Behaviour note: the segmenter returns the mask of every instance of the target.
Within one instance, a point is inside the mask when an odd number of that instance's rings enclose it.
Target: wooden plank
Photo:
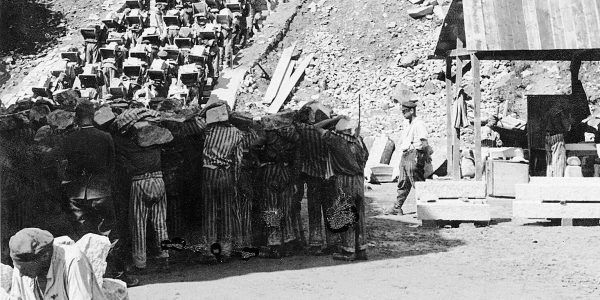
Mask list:
[[[311,53],[304,58],[296,69],[291,76],[289,80],[283,83],[275,99],[268,108],[267,112],[273,114],[277,113],[297,83],[312,60],[315,55]]]
[[[480,73],[480,64],[479,60],[475,54],[471,54],[471,61],[473,69],[473,97],[474,103],[475,145],[475,170],[476,168],[475,179],[478,181],[482,179],[483,167],[482,169],[481,150],[481,91],[480,82],[481,78]]]
[[[541,45],[540,36],[537,18],[537,13],[535,7],[535,0],[522,0],[522,11],[524,18],[524,24],[527,37],[528,48],[531,50],[537,50],[541,49]]]
[[[590,6],[589,9],[593,9],[594,6],[595,8],[595,10],[596,20],[600,28],[600,1],[594,0],[593,2],[595,5]],[[600,43],[600,40],[596,40],[596,43]],[[600,30],[596,29],[596,32],[600,31]]]
[[[589,44],[589,48],[600,48],[600,24],[598,21],[598,16],[596,10],[595,4],[596,0],[582,0],[582,4],[584,13],[585,13],[586,25],[589,30],[587,31]]]
[[[524,201],[515,201],[513,203],[513,217],[530,218],[538,218],[542,219],[551,218],[573,218],[577,219],[592,218],[600,218],[600,203],[568,203],[565,205],[558,203],[539,203]]]
[[[291,73],[292,74],[297,63],[297,61],[293,60],[291,60],[282,81],[283,83],[287,82],[291,77]]]
[[[484,182],[480,181],[466,181],[444,180],[429,180],[422,182],[415,182],[416,199],[420,201],[425,201],[433,199],[446,199],[469,198],[486,198],[486,186]]]
[[[446,200],[433,203],[417,203],[417,218],[420,220],[436,220],[459,221],[491,221],[490,208],[489,204],[476,204],[468,202],[464,202],[459,200]]]
[[[484,24],[485,28],[485,33],[486,37],[485,39],[487,46],[487,50],[497,50],[501,49],[499,34],[498,24],[495,17],[494,10],[494,1],[483,1],[482,3],[483,20],[485,20]]]
[[[466,46],[468,49],[475,50],[487,50],[487,45],[485,41],[485,30],[482,6],[481,4],[481,0],[464,0],[463,3],[464,16],[465,28],[465,32],[467,41]]]
[[[600,201],[600,186],[595,184],[577,183],[558,183],[552,184],[531,183],[527,184],[515,184],[515,195],[516,199],[526,201],[583,201],[587,202],[594,201]]]
[[[575,32],[578,48],[579,49],[589,49],[591,44],[589,38],[588,30],[591,30],[587,26],[586,14],[584,12],[582,0],[572,0],[571,10],[572,8],[572,14],[574,17],[573,22],[574,20],[575,29],[574,34]]]
[[[554,43],[552,27],[551,19],[550,14],[550,8],[547,0],[535,0],[536,8],[536,14],[538,23],[540,40],[541,42],[541,49],[550,49],[554,48]]]
[[[464,49],[455,49],[448,52],[448,56],[457,57],[464,57],[469,56],[472,54],[476,53],[476,51],[474,50],[469,50],[462,48]]]
[[[523,13],[523,9],[522,0],[509,0],[510,14],[512,20],[511,25],[513,35],[514,39],[514,45],[516,50],[528,50],[528,38],[525,26],[525,18]]]
[[[497,21],[499,29],[499,38],[501,45],[501,50],[515,50],[514,38],[512,30],[511,17],[510,9],[508,1],[490,1],[494,2],[495,12],[495,17]]]
[[[452,175],[454,180],[459,180],[461,175],[460,172],[460,163],[459,165],[460,157],[460,128],[458,129],[454,128],[454,126],[450,126],[453,130],[453,139],[452,146],[453,144],[452,156],[453,166]],[[457,57],[456,68],[457,68],[456,73],[456,83],[457,89],[460,89],[462,82],[462,67],[463,65],[461,57]],[[461,40],[457,38],[457,49],[463,48],[463,44]],[[454,99],[455,92],[453,95]]]
[[[450,173],[453,170],[452,149],[453,134],[452,117],[453,87],[451,79],[452,73],[452,57],[446,57],[446,77],[445,81],[446,85],[446,129],[447,133],[446,137],[447,143],[446,141],[447,150],[446,154],[447,160],[447,169]]]
[[[566,151],[596,151],[596,144],[594,143],[566,143],[565,146]]]
[[[552,25],[552,37],[554,41],[554,45],[556,49],[565,49],[568,41],[565,39],[566,33],[573,33],[568,28],[573,26],[568,26],[570,22],[563,22],[563,14],[561,10],[561,6],[565,5],[566,1],[560,1],[550,0],[549,2],[551,23]]]
[[[270,104],[276,97],[285,77],[284,77],[289,66],[290,61],[294,50],[296,46],[296,41],[291,46],[283,50],[281,56],[274,72],[271,77],[270,83],[266,91],[262,102]]]

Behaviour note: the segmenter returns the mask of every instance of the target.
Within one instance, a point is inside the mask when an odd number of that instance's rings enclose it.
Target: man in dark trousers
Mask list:
[[[405,100],[402,104],[402,111],[404,116],[408,121],[403,124],[402,139],[400,146],[402,154],[398,187],[397,202],[393,208],[385,213],[387,214],[402,215],[403,213],[402,207],[416,181],[425,181],[424,170],[425,165],[430,159],[431,149],[428,145],[428,132],[424,122],[416,116],[416,103],[413,101]]]
[[[75,232],[73,239],[77,240],[87,233],[92,233],[108,236],[111,242],[119,240],[119,234],[113,201],[112,183],[111,178],[115,164],[115,149],[111,135],[94,127],[93,120],[95,111],[94,106],[90,101],[83,101],[76,107],[75,122],[79,128],[66,136],[63,145],[63,155],[67,163],[65,173],[66,179],[62,184],[65,195],[68,200],[68,208],[74,218]],[[124,266],[119,258],[120,254],[116,253],[121,245],[117,242],[109,259],[110,267],[117,277],[126,281],[130,286],[137,285],[137,281],[124,278]]]

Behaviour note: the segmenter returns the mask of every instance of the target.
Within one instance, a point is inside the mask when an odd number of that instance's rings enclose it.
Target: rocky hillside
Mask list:
[[[397,137],[401,129],[402,119],[400,104],[393,101],[390,96],[395,91],[405,89],[412,91],[420,99],[418,113],[425,119],[433,137],[439,139],[445,137],[445,83],[440,80],[445,69],[443,61],[426,59],[433,52],[443,20],[433,14],[416,20],[408,16],[408,11],[417,6],[406,0],[387,0],[372,2],[352,0],[322,0],[318,2],[308,1],[294,21],[281,47],[287,47],[294,41],[298,42],[297,53],[316,53],[315,65],[309,67],[304,78],[286,107],[293,108],[308,100],[319,99],[335,108],[338,113],[358,116],[358,99],[360,94],[362,107],[362,123],[364,134],[381,133]],[[526,119],[525,94],[547,94],[570,93],[569,63],[549,62],[530,62],[484,61],[482,65],[482,108],[484,116],[503,111],[503,104],[508,102],[508,113],[520,118]],[[256,69],[246,80],[243,98],[238,107],[259,114],[265,110],[260,101],[269,82],[262,77],[262,71]],[[598,69],[596,64],[584,63],[581,70],[582,78],[591,103],[595,103],[600,97],[598,85]],[[280,51],[271,54],[261,65],[271,74],[275,70]],[[472,93],[471,74],[467,73],[463,85],[468,94]],[[472,140],[472,129],[466,129],[463,139]],[[449,1],[438,1],[444,13],[449,5]],[[473,113],[470,106],[469,115]]]

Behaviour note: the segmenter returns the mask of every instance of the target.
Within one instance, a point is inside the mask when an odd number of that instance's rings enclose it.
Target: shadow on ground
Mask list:
[[[137,276],[144,285],[157,283],[203,281],[217,280],[229,277],[246,275],[252,273],[273,272],[289,270],[298,270],[334,266],[338,265],[362,263],[363,262],[347,262],[335,261],[329,256],[315,256],[301,255],[277,259],[252,258],[248,261],[234,260],[227,263],[200,264],[191,262],[181,258],[189,254],[179,252],[179,260],[171,262],[169,270],[165,271],[155,269],[151,269],[149,274]],[[373,204],[368,204],[367,235],[369,261],[392,259],[447,251],[452,248],[463,245],[463,241],[455,239],[448,239],[441,236],[438,229],[423,229],[414,222],[385,218],[373,218],[379,214],[373,208]],[[367,198],[368,203],[378,200]],[[303,214],[306,220],[306,213],[304,209]],[[404,218],[413,218],[410,216],[404,216]]]
[[[56,44],[59,37],[63,36],[66,32],[67,28],[62,22],[63,16],[62,12],[53,11],[51,6],[43,4],[39,1],[31,0],[12,0],[10,1],[3,1],[0,7],[0,54],[12,51],[23,55],[35,54],[51,45]]]

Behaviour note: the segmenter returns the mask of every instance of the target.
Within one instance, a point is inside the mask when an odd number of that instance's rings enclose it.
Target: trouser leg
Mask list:
[[[158,202],[153,204],[150,211],[151,224],[152,224],[155,234],[155,247],[160,249],[160,243],[165,240],[168,240],[168,232],[166,220],[167,214],[167,202],[166,193],[165,196]],[[168,250],[161,250],[161,257],[168,257]],[[164,184],[163,187],[164,190]]]
[[[322,199],[320,194],[322,191],[321,187],[322,185],[321,179],[312,177],[307,179],[307,202],[308,206],[309,226],[309,246],[322,246],[324,242],[322,223],[323,219],[322,206],[321,199]]]
[[[134,181],[132,184],[130,199],[131,203],[130,209],[131,215],[130,222],[132,230],[132,256],[135,266],[139,268],[146,268],[146,226],[149,210],[143,201],[142,190],[142,183],[138,181]]]

